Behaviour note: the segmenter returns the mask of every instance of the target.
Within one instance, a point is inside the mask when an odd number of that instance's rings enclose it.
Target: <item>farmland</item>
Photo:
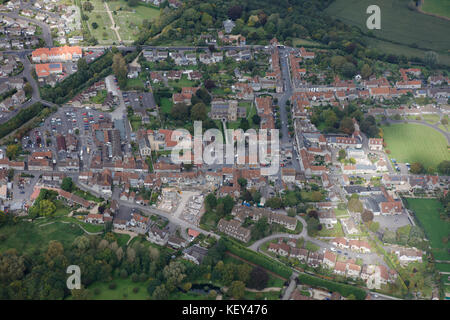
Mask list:
[[[442,242],[443,237],[447,236],[450,229],[450,223],[441,219],[439,215],[439,211],[442,210],[442,206],[438,200],[432,199],[407,199],[408,208],[413,211],[417,220],[424,230],[431,243],[432,251],[435,259],[440,260],[450,260],[450,255],[448,251],[450,248],[450,244]]]
[[[370,30],[373,35],[377,38],[384,41],[380,41],[375,45],[382,50],[386,46],[392,50],[392,43],[399,45],[395,49],[397,54],[411,55],[411,51],[407,48],[420,48],[428,50],[433,50],[439,53],[446,62],[448,54],[447,51],[450,46],[450,40],[446,35],[450,27],[450,21],[423,14],[419,12],[408,9],[408,0],[380,0],[375,3],[381,8],[381,30]],[[365,13],[368,6],[374,4],[372,0],[336,0],[326,9],[326,13],[350,25],[359,27],[365,33],[367,33],[366,22],[369,15]]]
[[[418,124],[393,124],[389,126],[383,126],[384,138],[387,145],[386,149],[391,151],[390,157],[395,159],[399,162],[408,163],[419,162],[423,164],[426,169],[430,167],[436,168],[439,163],[444,160],[450,160],[450,154],[447,149],[447,140],[441,133],[429,127]]]
[[[422,8],[421,6],[422,11],[427,13],[436,14],[436,15],[450,18],[450,1],[446,0],[425,0],[427,1],[423,1]]]

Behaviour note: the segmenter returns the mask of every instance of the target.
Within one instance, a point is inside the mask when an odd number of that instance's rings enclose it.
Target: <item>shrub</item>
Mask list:
[[[138,293],[140,288],[138,287],[134,287],[133,289],[133,293],[136,293],[134,294]]]
[[[109,284],[109,289],[114,290],[117,288],[117,284],[114,282],[113,282]]]

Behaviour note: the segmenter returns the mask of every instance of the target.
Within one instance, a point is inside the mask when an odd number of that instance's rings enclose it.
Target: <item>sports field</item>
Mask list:
[[[423,164],[426,169],[430,167],[436,168],[439,163],[444,160],[450,160],[450,153],[447,149],[447,140],[442,134],[432,128],[428,127],[424,125],[407,123],[409,124],[394,124],[382,127],[384,134],[384,139],[387,145],[386,149],[391,150],[390,157],[395,159],[401,163],[408,163],[419,162]]]
[[[428,239],[430,240],[433,254],[436,260],[450,260],[450,256],[449,252],[450,247],[450,243],[443,244],[442,238],[448,236],[450,231],[450,223],[440,219],[439,213],[443,208],[440,202],[435,199],[415,199],[407,198],[407,207],[414,212],[416,219],[424,230]]]
[[[450,18],[450,0],[423,0],[423,3],[421,8],[424,12],[428,13],[437,14],[436,15]]]
[[[334,17],[339,19],[345,23],[359,27],[364,33],[369,31],[366,26],[366,21],[369,16],[366,12],[367,7],[371,5],[379,5],[381,12],[381,30],[369,30],[378,38],[394,42],[397,44],[408,46],[415,45],[420,48],[437,51],[444,56],[450,46],[450,37],[448,37],[448,30],[450,30],[450,21],[438,18],[408,9],[409,0],[335,0],[326,10],[327,13]],[[405,51],[408,51],[405,47]]]

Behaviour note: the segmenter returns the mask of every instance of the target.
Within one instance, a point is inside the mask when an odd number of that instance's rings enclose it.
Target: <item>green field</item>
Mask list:
[[[115,22],[119,28],[119,33],[123,41],[133,41],[137,39],[139,35],[139,31],[138,27],[142,22],[145,19],[152,21],[159,16],[159,9],[143,5],[138,6],[133,8],[128,6],[127,2],[123,0],[113,1],[108,1],[108,5],[110,9],[113,13],[113,17]]]
[[[147,283],[139,282],[135,283],[130,280],[132,279],[125,279],[117,278],[112,281],[118,286],[114,289],[109,289],[110,282],[96,282],[89,286],[88,288],[91,293],[91,299],[96,300],[121,300],[125,299],[134,300],[145,300],[150,298],[147,289]],[[101,292],[97,295],[94,294],[94,291],[97,287]],[[139,288],[139,291],[136,293],[132,292],[134,288]]]
[[[444,160],[450,160],[450,154],[447,148],[447,140],[442,134],[435,130],[424,125],[411,124],[393,124],[389,126],[383,126],[384,138],[387,145],[386,149],[391,151],[390,157],[395,159],[399,162],[408,163],[421,162],[427,170],[430,166],[436,168],[439,163]]]
[[[436,269],[443,272],[450,272],[450,263],[436,263]]]
[[[168,98],[161,98],[161,111],[168,114],[170,113],[173,105],[172,99]]]
[[[424,230],[431,243],[432,251],[435,259],[440,260],[450,260],[450,255],[449,251],[450,247],[450,243],[444,244],[442,241],[443,237],[447,237],[450,231],[450,223],[440,219],[439,211],[443,209],[441,204],[438,200],[432,199],[414,199],[408,198],[407,201],[408,208],[414,212],[416,218]]]
[[[439,15],[437,16],[442,16],[450,18],[450,0],[422,0],[423,3],[421,8],[423,12]]]
[[[46,225],[44,224],[49,222],[47,219],[43,219],[45,223],[40,224],[22,221],[17,224],[4,226],[0,230],[0,234],[4,236],[4,240],[0,241],[0,252],[3,252],[8,249],[14,248],[21,253],[31,253],[33,250],[46,248],[48,244],[51,240],[56,240],[60,242],[65,246],[71,244],[76,237],[85,234],[77,225],[57,222]]]
[[[366,21],[369,16],[365,11],[369,5],[378,5],[381,10],[381,30],[370,30],[377,38],[388,41],[379,41],[374,45],[371,43],[376,39],[369,39],[369,44],[390,53],[404,54],[410,57],[414,48],[408,47],[412,45],[422,49],[433,50],[439,53],[441,63],[447,63],[449,57],[448,52],[450,45],[450,38],[446,35],[450,29],[450,21],[423,14],[419,12],[408,9],[409,0],[335,0],[326,10],[327,13],[345,23],[359,27],[365,34],[369,31],[366,26]],[[416,50],[415,56],[422,57],[425,51]]]
[[[144,19],[152,21],[159,16],[159,10],[153,7],[143,4],[133,8],[128,6],[125,0],[114,0],[112,1],[108,1],[108,5],[116,25],[119,29],[118,31],[122,41],[129,43],[137,39],[139,35],[139,27]],[[110,44],[118,41],[116,34],[111,28],[111,21],[102,0],[91,0],[90,2],[94,5],[94,9],[91,12],[83,11],[89,18],[87,22],[91,34],[98,40],[100,44]],[[94,29],[91,24],[95,21],[98,25],[98,28]]]

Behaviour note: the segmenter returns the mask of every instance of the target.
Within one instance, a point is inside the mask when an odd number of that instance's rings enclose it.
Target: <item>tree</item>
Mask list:
[[[346,62],[342,67],[342,73],[345,77],[352,78],[355,74],[356,72],[356,68],[354,64],[349,62]]]
[[[39,202],[39,205],[40,215],[45,217],[47,216],[51,216],[56,211],[56,207],[54,203],[49,200],[44,199]]]
[[[24,91],[27,97],[32,95],[33,91],[33,89],[30,83],[28,82],[27,82],[24,87]]]
[[[239,184],[241,188],[245,188],[247,185],[247,180],[244,178],[240,177],[239,179],[238,177],[238,184]]]
[[[215,82],[213,80],[209,79],[207,80],[206,80],[204,85],[207,90],[209,91],[214,88],[216,87]]]
[[[206,120],[207,116],[207,111],[206,106],[205,104],[200,102],[194,105],[191,110],[191,119],[192,121],[199,120],[203,121]]]
[[[266,202],[266,206],[267,206],[273,209],[280,209],[282,206],[282,202],[280,198],[278,197],[271,197],[273,198],[269,198]]]
[[[8,179],[11,182],[12,181],[14,177],[15,171],[13,168],[9,168],[7,173]]]
[[[244,282],[240,281],[233,281],[229,289],[229,291],[232,297],[236,299],[240,299],[244,296],[245,292],[245,286]]]
[[[126,81],[127,75],[127,66],[125,60],[122,55],[123,54],[117,53],[113,55],[113,61],[112,68],[113,72],[119,81],[119,85],[122,80],[122,82]]]
[[[206,26],[211,26],[213,23],[213,19],[211,15],[205,12],[202,15],[201,19],[201,23]]]
[[[352,197],[348,202],[348,209],[353,212],[358,212],[363,213],[363,205],[361,201],[356,197]]]
[[[371,221],[369,225],[369,229],[373,232],[374,232],[374,233],[378,231],[380,226],[379,223],[380,222],[377,222]]]
[[[92,22],[91,25],[93,29],[97,29],[98,27],[98,26],[97,22]]]
[[[438,55],[436,52],[432,51],[427,51],[424,56],[424,60],[425,64],[426,64],[432,68],[434,68],[438,63]]]
[[[255,114],[254,116],[253,114],[252,121],[254,124],[259,126],[259,125],[261,121],[261,119],[259,115]]]
[[[311,194],[311,200],[314,202],[318,202],[322,200],[323,196],[323,194],[319,191],[313,191]]]
[[[369,210],[364,210],[361,216],[362,220],[362,221],[366,223],[372,221],[374,217],[373,212]]]
[[[267,285],[269,279],[269,275],[268,274],[265,270],[260,267],[254,267],[251,272],[248,281],[246,282],[248,287],[251,288],[259,290],[263,290]]]
[[[211,101],[211,96],[209,92],[205,88],[201,88],[197,90],[195,96],[201,100],[206,105],[208,105]]]
[[[338,160],[340,161],[345,159],[347,155],[346,150],[344,149],[340,149],[338,153]]]
[[[317,236],[318,232],[319,231],[323,228],[322,227],[318,219],[319,218],[313,217],[312,216],[306,219],[307,225],[307,232],[309,236],[313,237]]]
[[[166,280],[166,287],[169,292],[172,292],[176,287],[176,286],[180,285],[186,276],[185,272],[186,268],[184,264],[178,261],[171,261],[169,265],[165,266],[163,270],[163,275]]]
[[[205,201],[206,210],[208,211],[213,209],[216,208],[217,204],[217,199],[213,193],[211,193],[206,196]]]
[[[252,271],[252,267],[244,262],[236,267],[236,274],[237,280],[241,281],[245,283],[249,280],[251,271]]]
[[[443,161],[439,163],[437,168],[439,173],[441,173],[443,175],[450,175],[450,161],[446,160]]]
[[[370,78],[368,77],[372,74],[372,70],[371,68],[368,64],[364,64],[361,70],[361,76],[365,79]]]
[[[26,267],[25,266],[25,262],[22,256],[19,256],[16,249],[10,249],[0,254],[0,283],[6,283],[21,279],[23,278]]]
[[[83,3],[83,10],[90,12],[94,9],[94,7],[92,3],[88,1],[87,1]]]
[[[6,151],[6,155],[10,160],[14,160],[18,156],[19,150],[19,145],[17,144],[11,144],[7,146]]]
[[[180,104],[176,104],[172,107],[171,112],[170,114],[173,119],[182,121],[186,121],[186,119],[189,119],[190,115],[190,107],[187,105],[183,103],[178,103]]]
[[[414,162],[413,164],[412,162],[410,169],[411,173],[416,174],[420,174],[424,172],[425,170],[423,165],[419,162]]]
[[[256,240],[259,239],[260,239],[268,235],[270,230],[270,228],[267,217],[261,217],[255,224],[251,232],[252,239]]]
[[[74,184],[71,177],[64,177],[61,184],[61,189],[68,192],[72,192],[74,185]]]
[[[139,0],[128,0],[128,4],[130,7],[134,7],[138,6],[139,2]]]
[[[351,135],[354,131],[355,129],[353,121],[350,117],[345,117],[341,120],[339,130],[349,135]]]
[[[241,17],[243,9],[242,6],[238,5],[234,6],[229,8],[227,14],[228,12],[228,17],[233,20],[236,20]]]
[[[169,292],[164,284],[161,284],[154,289],[153,294],[152,296],[154,300],[167,300],[169,295]]]
[[[333,110],[330,109],[325,111],[322,114],[325,121],[326,126],[329,128],[333,128],[336,123],[338,122],[338,118]]]
[[[75,289],[71,290],[71,292],[73,300],[89,300],[90,296],[90,291],[82,286],[80,289]]]
[[[247,131],[250,127],[248,120],[246,118],[242,118],[240,122],[239,129],[240,127],[243,131]]]

